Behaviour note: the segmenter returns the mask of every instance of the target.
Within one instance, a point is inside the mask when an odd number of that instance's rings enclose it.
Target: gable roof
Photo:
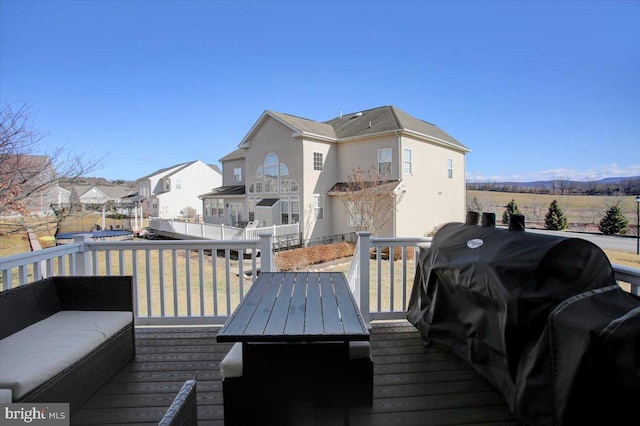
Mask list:
[[[180,167],[188,163],[180,163],[175,165],[159,169],[149,174],[137,179],[137,181],[145,180],[157,175],[160,174],[164,173],[178,167]]]
[[[432,124],[414,117],[396,107],[391,105],[343,115],[324,122],[320,122],[291,115],[267,110],[260,117],[238,146],[242,148],[247,148],[251,137],[267,117],[271,117],[291,129],[293,137],[309,137],[338,142],[376,135],[401,131],[467,152],[470,150],[440,128]],[[233,154],[238,155],[237,150],[220,160],[228,160]]]
[[[403,131],[411,133],[448,144],[464,150],[468,150],[464,145],[438,127],[432,124],[414,117],[392,105],[375,108],[359,112],[347,114],[333,119],[326,122],[334,128],[338,139],[348,139],[367,136],[375,134],[399,131]]]
[[[175,174],[196,163],[201,160],[192,161],[181,163],[168,167],[163,168],[156,171],[152,173],[137,179],[137,181],[145,180],[162,173],[168,173],[162,177],[167,178]],[[207,164],[210,168],[219,173],[223,174],[217,165]]]

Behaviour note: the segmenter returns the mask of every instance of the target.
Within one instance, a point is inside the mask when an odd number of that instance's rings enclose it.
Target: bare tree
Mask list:
[[[369,231],[375,236],[379,236],[388,222],[392,219],[397,207],[404,195],[404,191],[399,188],[399,181],[388,180],[388,176],[380,174],[376,168],[373,167],[365,171],[357,167],[348,178],[348,182],[339,188],[340,198],[346,209],[350,222],[356,231]]]
[[[62,147],[55,148],[47,153],[42,153],[41,141],[46,137],[32,126],[30,107],[26,104],[16,105],[5,103],[0,112],[0,216],[1,220],[0,235],[22,232],[28,224],[31,227],[48,227],[59,224],[72,210],[68,207],[59,206],[51,211],[52,215],[36,220],[32,217],[40,205],[39,200],[59,184],[61,179],[68,183],[72,183],[79,177],[97,167],[101,159],[93,161],[87,160],[82,156],[76,155]]]
[[[190,206],[188,206],[181,210],[181,215],[185,217],[188,220],[193,220],[196,218],[197,214],[197,210]]]
[[[475,195],[472,199],[467,201],[467,210],[476,212],[481,215],[486,209],[487,211],[487,204],[485,200],[479,200]]]

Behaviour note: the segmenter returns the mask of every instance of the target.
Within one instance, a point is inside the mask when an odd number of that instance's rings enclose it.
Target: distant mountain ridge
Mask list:
[[[582,181],[566,179],[559,179],[545,180],[521,182],[513,181],[486,181],[468,182],[476,184],[487,183],[498,185],[518,186],[526,188],[546,187],[551,188],[554,184],[556,185],[560,182],[571,183],[579,185],[613,184],[621,184],[622,182],[640,180],[640,176],[631,176],[629,177],[610,177],[597,180],[587,181]]]
[[[610,177],[592,181],[578,181],[566,179],[559,179],[522,182],[508,181],[503,181],[467,182],[467,189],[474,190],[499,191],[504,192],[532,192],[536,193],[569,194],[604,195],[635,195],[640,194],[640,176],[630,176],[628,177]]]

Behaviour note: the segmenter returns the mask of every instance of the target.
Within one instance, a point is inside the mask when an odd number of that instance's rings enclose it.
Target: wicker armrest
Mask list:
[[[185,426],[192,425],[197,425],[197,403],[196,380],[187,380],[184,384],[167,411],[161,420],[158,424],[160,426],[174,426],[181,425]]]
[[[0,340],[19,331],[58,312],[61,308],[55,287],[53,282],[53,278],[49,278],[14,288],[6,290],[0,292]]]
[[[62,310],[90,310],[99,311],[104,310],[133,311],[132,286],[132,276],[75,276],[67,277],[55,277],[55,284],[61,304]]]

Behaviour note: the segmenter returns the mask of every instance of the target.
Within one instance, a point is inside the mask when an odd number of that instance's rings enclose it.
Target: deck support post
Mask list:
[[[371,232],[366,232],[362,231],[357,233],[359,242],[357,246],[359,250],[358,256],[360,273],[359,278],[356,283],[354,294],[364,321],[368,328],[371,328],[370,319],[370,276],[369,257]]]
[[[74,261],[75,265],[72,274],[80,276],[88,276],[92,275],[91,268],[91,252],[87,249],[86,245],[90,240],[90,236],[87,234],[79,234],[72,236],[74,243],[80,243],[81,247],[79,251],[74,254]]]

